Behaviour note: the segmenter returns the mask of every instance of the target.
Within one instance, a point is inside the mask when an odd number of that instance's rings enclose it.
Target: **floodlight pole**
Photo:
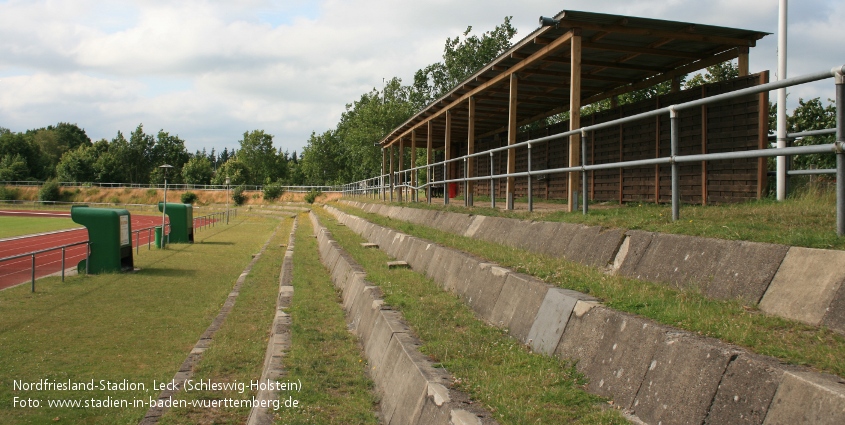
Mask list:
[[[174,166],[167,164],[157,167],[163,170],[164,174],[164,198],[162,210],[162,222],[160,244],[160,249],[166,249],[165,237],[166,231],[166,221],[167,181],[167,171]]]
[[[779,81],[787,78],[787,0],[779,0],[778,43],[778,70],[777,77]],[[784,149],[787,145],[786,100],[786,88],[779,88],[777,92],[777,138],[776,145],[777,149]],[[777,156],[776,161],[776,200],[781,201],[786,200],[787,184],[787,162],[785,156]]]

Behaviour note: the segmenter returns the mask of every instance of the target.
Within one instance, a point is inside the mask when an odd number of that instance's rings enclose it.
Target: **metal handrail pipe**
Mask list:
[[[90,241],[84,241],[49,248],[45,249],[16,255],[2,258],[0,258],[0,262],[3,262],[25,257],[27,257],[52,251],[59,249],[66,248],[79,245],[88,244]]]

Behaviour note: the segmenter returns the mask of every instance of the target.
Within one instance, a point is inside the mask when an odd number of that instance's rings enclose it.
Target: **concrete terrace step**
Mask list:
[[[342,291],[342,302],[352,329],[360,340],[372,371],[371,377],[381,398],[380,405],[383,423],[410,424],[444,424],[479,425],[496,423],[491,414],[471,403],[466,395],[446,386],[453,380],[443,368],[435,368],[427,358],[417,350],[420,344],[411,333],[403,320],[400,312],[388,309],[383,303],[380,289],[367,281],[365,271],[332,238],[331,233],[321,226],[316,216],[312,212],[310,216],[317,236],[321,260],[331,273],[335,286]]]
[[[601,268],[610,273],[666,284],[673,287],[698,287],[705,296],[716,299],[741,299],[748,304],[757,306],[764,312],[815,326],[824,326],[845,333],[845,267],[845,251],[813,249],[765,243],[726,240],[632,230],[628,231],[567,223],[529,221],[351,201],[340,202],[373,213],[434,228],[451,233],[508,246]]]
[[[838,377],[784,365],[775,359],[758,355],[711,338],[705,338],[639,317],[607,308],[588,295],[551,286],[533,277],[517,273],[468,254],[379,226],[331,207],[326,208],[338,219],[395,258],[406,261],[415,270],[424,273],[448,290],[457,294],[481,317],[494,325],[507,328],[512,335],[538,352],[578,361],[577,368],[589,379],[588,390],[607,397],[645,422],[654,424],[721,423],[777,424],[801,423],[845,424],[845,381]],[[595,246],[602,247],[605,243],[597,241]]]

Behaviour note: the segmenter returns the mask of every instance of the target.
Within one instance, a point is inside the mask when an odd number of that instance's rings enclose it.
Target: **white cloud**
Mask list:
[[[289,150],[301,150],[312,130],[321,132],[334,126],[345,106],[370,89],[381,86],[381,79],[397,76],[409,82],[415,70],[440,59],[445,39],[459,34],[470,24],[476,32],[486,31],[501,23],[504,16],[512,16],[520,39],[535,29],[538,15],[555,15],[561,8],[693,22],[775,32],[777,25],[777,2],[765,0],[699,2],[694,0],[570,1],[563,3],[540,0],[512,1],[451,0],[411,1],[347,0],[248,0],[240,2],[143,0],[124,2],[78,0],[73,2],[0,0],[0,125],[19,131],[63,121],[77,122],[94,138],[111,138],[119,130],[127,132],[142,122],[150,133],[161,128],[186,139],[189,149],[234,147],[245,131],[262,128],[276,136],[277,143]],[[845,61],[845,49],[839,41],[845,34],[845,5],[835,0],[813,0],[790,3],[790,75],[821,70]],[[776,34],[761,40],[751,54],[751,71],[775,68]],[[800,97],[832,97],[829,86],[814,85],[793,90],[790,102]]]

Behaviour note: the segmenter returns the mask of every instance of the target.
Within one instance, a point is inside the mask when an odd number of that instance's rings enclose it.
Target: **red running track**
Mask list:
[[[0,258],[8,257],[70,244],[88,241],[87,230],[81,228],[36,235],[32,235],[0,240]],[[32,256],[25,257],[0,263],[0,289],[30,281],[32,274]],[[150,244],[154,234],[153,230],[146,230],[161,224],[161,216],[153,216],[131,215],[132,241],[133,249],[137,246]],[[55,250],[35,255],[36,268],[34,275],[38,278],[62,271],[62,254],[61,249]],[[86,257],[86,245],[82,244],[65,249],[65,269],[74,267]],[[30,211],[0,211],[0,215],[28,216],[33,217],[66,217],[70,220],[70,213],[66,212]],[[144,230],[138,233],[133,233],[139,230]]]

